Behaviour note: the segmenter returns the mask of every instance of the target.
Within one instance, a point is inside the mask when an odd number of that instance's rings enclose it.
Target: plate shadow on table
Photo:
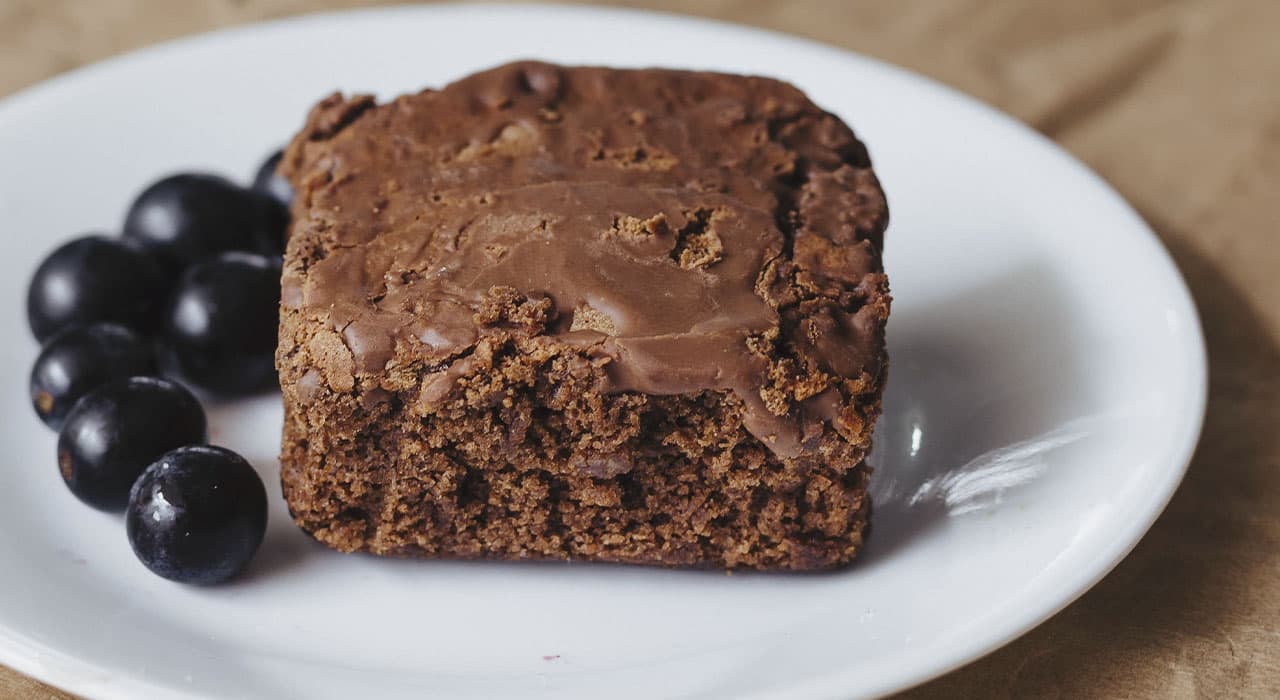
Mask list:
[[[1275,467],[1280,451],[1280,434],[1274,422],[1280,414],[1280,347],[1250,298],[1212,261],[1184,242],[1174,230],[1144,212],[1161,236],[1187,280],[1201,315],[1208,347],[1210,383],[1206,418],[1201,440],[1183,483],[1160,518],[1128,557],[1095,588],[1050,621],[987,658],[901,696],[916,699],[989,695],[992,679],[1000,679],[1001,697],[1107,697],[1123,687],[1132,696],[1164,697],[1175,691],[1213,693],[1210,688],[1252,688],[1265,697],[1268,677],[1263,659],[1274,658],[1274,636],[1280,616],[1267,595],[1275,589],[1275,531],[1265,529],[1280,513],[1280,470]]]
[[[1035,479],[1046,468],[1045,457],[1083,434],[1072,426],[1087,401],[1083,351],[1068,319],[1079,309],[1051,269],[1031,264],[935,302],[895,307],[888,327],[890,370],[883,415],[876,431],[871,490],[873,506],[872,529],[866,552],[854,569],[877,564],[951,517],[993,507],[1009,492]]]

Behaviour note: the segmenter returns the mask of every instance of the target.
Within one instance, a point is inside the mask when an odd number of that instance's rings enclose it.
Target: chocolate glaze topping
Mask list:
[[[819,109],[792,86],[768,79],[679,71],[569,68],[525,61],[480,73],[438,91],[428,90],[377,107],[371,98],[331,96],[319,104],[286,155],[284,171],[310,200],[296,204],[294,233],[324,244],[291,247],[282,286],[285,306],[327,316],[353,355],[356,375],[373,376],[407,355],[427,368],[421,401],[438,400],[466,367],[466,356],[482,336],[501,331],[580,347],[605,369],[609,390],[678,395],[712,389],[732,391],[744,403],[746,428],[784,457],[800,454],[807,420],[836,421],[851,380],[879,376],[888,299],[879,252],[888,211],[863,147],[841,121]],[[769,389],[786,372],[806,374],[808,390],[781,398]],[[491,310],[516,301],[527,302],[521,319],[505,318]]]

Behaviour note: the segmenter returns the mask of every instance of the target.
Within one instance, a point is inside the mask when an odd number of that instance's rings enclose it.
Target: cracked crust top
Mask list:
[[[437,91],[431,89],[378,107],[371,98],[331,96],[318,105],[286,153],[283,169],[299,193],[283,283],[283,304],[332,328],[311,338],[326,383],[347,392],[358,378],[408,371],[422,379],[420,402],[438,401],[481,338],[498,334],[580,347],[604,372],[609,390],[682,395],[712,389],[732,391],[744,405],[744,426],[781,457],[797,457],[825,423],[853,442],[870,434],[862,403],[879,404],[889,297],[880,255],[888,208],[863,146],[838,118],[819,109],[794,87],[776,80],[701,72],[574,68],[522,61],[479,73]]]

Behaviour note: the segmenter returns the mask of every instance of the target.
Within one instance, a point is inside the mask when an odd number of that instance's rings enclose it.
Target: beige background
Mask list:
[[[884,58],[945,81],[1018,116],[1056,140],[1106,177],[1155,227],[1188,279],[1204,319],[1211,361],[1210,406],[1203,439],[1185,482],[1164,515],[1130,557],[1090,593],[1040,628],[979,662],[907,694],[910,698],[1280,697],[1280,1],[1090,0],[1079,2],[1000,0],[918,0],[850,3],[771,0],[713,0],[696,4],[654,0],[626,3],[705,15],[796,33]],[[318,9],[368,3],[332,0],[0,0],[0,96],[85,63],[142,45],[205,29]],[[0,697],[65,698],[57,692],[0,667]]]

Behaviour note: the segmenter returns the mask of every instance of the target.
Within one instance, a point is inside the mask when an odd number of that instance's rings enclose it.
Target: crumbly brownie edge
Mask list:
[[[575,349],[529,340],[480,344],[465,375],[459,376],[450,398],[424,414],[414,410],[415,392],[335,392],[315,374],[334,363],[316,337],[331,331],[293,316],[285,322],[300,342],[281,344],[286,404],[282,482],[292,514],[300,527],[334,549],[398,556],[519,559],[579,559],[678,566],[803,570],[825,569],[849,563],[860,547],[869,506],[862,450],[829,429],[810,456],[782,461],[741,428],[741,407],[728,392],[706,392],[691,397],[599,393],[599,369]]]

